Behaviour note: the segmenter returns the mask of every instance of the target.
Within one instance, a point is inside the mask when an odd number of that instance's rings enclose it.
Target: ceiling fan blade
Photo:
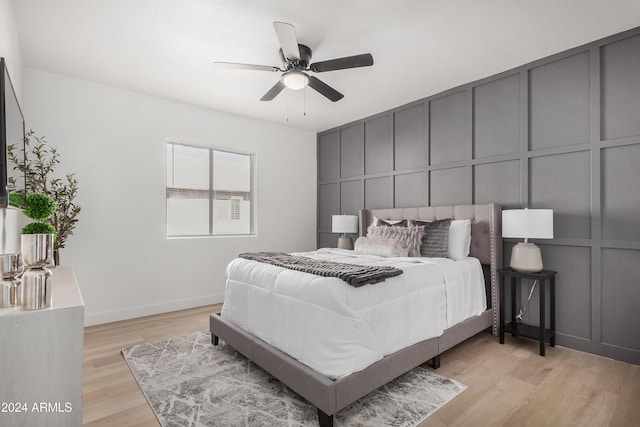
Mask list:
[[[261,101],[270,101],[274,99],[286,86],[279,80],[260,100]]]
[[[294,61],[300,60],[300,55],[297,38],[294,26],[290,24],[276,21],[273,24],[284,55],[287,60]]]
[[[344,95],[334,89],[325,83],[313,76],[309,76],[309,81],[308,85],[315,90],[333,102],[338,101],[344,97]]]
[[[214,61],[214,65],[217,67],[222,68],[243,69],[261,71],[266,71],[277,72],[284,71],[279,68],[274,66],[270,66],[250,64],[234,63],[228,62]]]
[[[309,70],[316,72],[322,72],[345,69],[363,67],[368,66],[372,66],[374,61],[372,55],[369,53],[346,57],[318,62],[310,65]]]

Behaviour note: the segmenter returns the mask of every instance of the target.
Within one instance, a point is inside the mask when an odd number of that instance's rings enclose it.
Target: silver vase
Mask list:
[[[20,294],[21,290],[20,286],[21,282],[20,279],[4,279],[4,278],[0,280],[0,308],[8,308],[18,306],[20,305]]]
[[[20,291],[19,287],[20,283],[19,275],[22,273],[23,269],[22,259],[20,254],[2,254],[0,257],[0,308],[14,307],[20,304]]]
[[[0,257],[0,278],[13,278],[20,275],[23,269],[22,258],[20,254],[2,254]]]
[[[23,262],[26,268],[42,268],[50,266],[53,266],[53,258],[54,236],[53,234],[23,234],[21,237],[21,249]]]
[[[51,306],[52,296],[52,273],[43,267],[42,269],[27,269],[22,276],[22,282],[19,287],[20,291],[20,308],[23,310],[37,310]]]
[[[23,310],[37,310],[51,306],[52,294],[52,273],[44,267],[53,266],[53,234],[23,234],[21,237],[22,260],[25,268],[21,278],[22,282],[20,286],[20,308]]]

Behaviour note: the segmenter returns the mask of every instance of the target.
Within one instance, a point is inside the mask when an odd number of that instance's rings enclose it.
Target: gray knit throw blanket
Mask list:
[[[403,273],[401,269],[385,266],[376,266],[358,265],[338,262],[318,260],[302,256],[294,256],[286,253],[276,252],[258,252],[256,253],[243,253],[238,256],[242,258],[269,264],[280,267],[326,277],[335,277],[343,280],[353,287],[359,287],[368,284],[373,284],[383,281],[387,278],[397,276]]]

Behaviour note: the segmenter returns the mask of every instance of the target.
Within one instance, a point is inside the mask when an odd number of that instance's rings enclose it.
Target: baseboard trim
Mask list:
[[[564,334],[556,332],[556,344],[565,347],[603,357],[638,365],[640,365],[640,350],[631,348],[623,347],[608,343],[598,342],[583,338]]]
[[[224,295],[220,295],[212,295],[168,302],[143,306],[132,307],[119,310],[92,314],[85,314],[84,323],[84,327],[125,320],[141,317],[158,314],[198,307],[207,305],[223,303]]]

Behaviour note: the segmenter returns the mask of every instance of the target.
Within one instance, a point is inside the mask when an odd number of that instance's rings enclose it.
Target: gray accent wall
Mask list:
[[[496,202],[507,208],[549,208],[554,209],[555,239],[536,241],[542,250],[545,268],[558,271],[556,293],[557,345],[640,364],[640,27],[387,111],[318,134],[318,247],[336,247],[338,235],[331,233],[331,214],[357,214],[357,209]],[[525,313],[525,322],[538,324],[538,294],[536,289]],[[505,266],[517,240],[505,239]],[[523,283],[517,297],[524,305],[531,283]]]

